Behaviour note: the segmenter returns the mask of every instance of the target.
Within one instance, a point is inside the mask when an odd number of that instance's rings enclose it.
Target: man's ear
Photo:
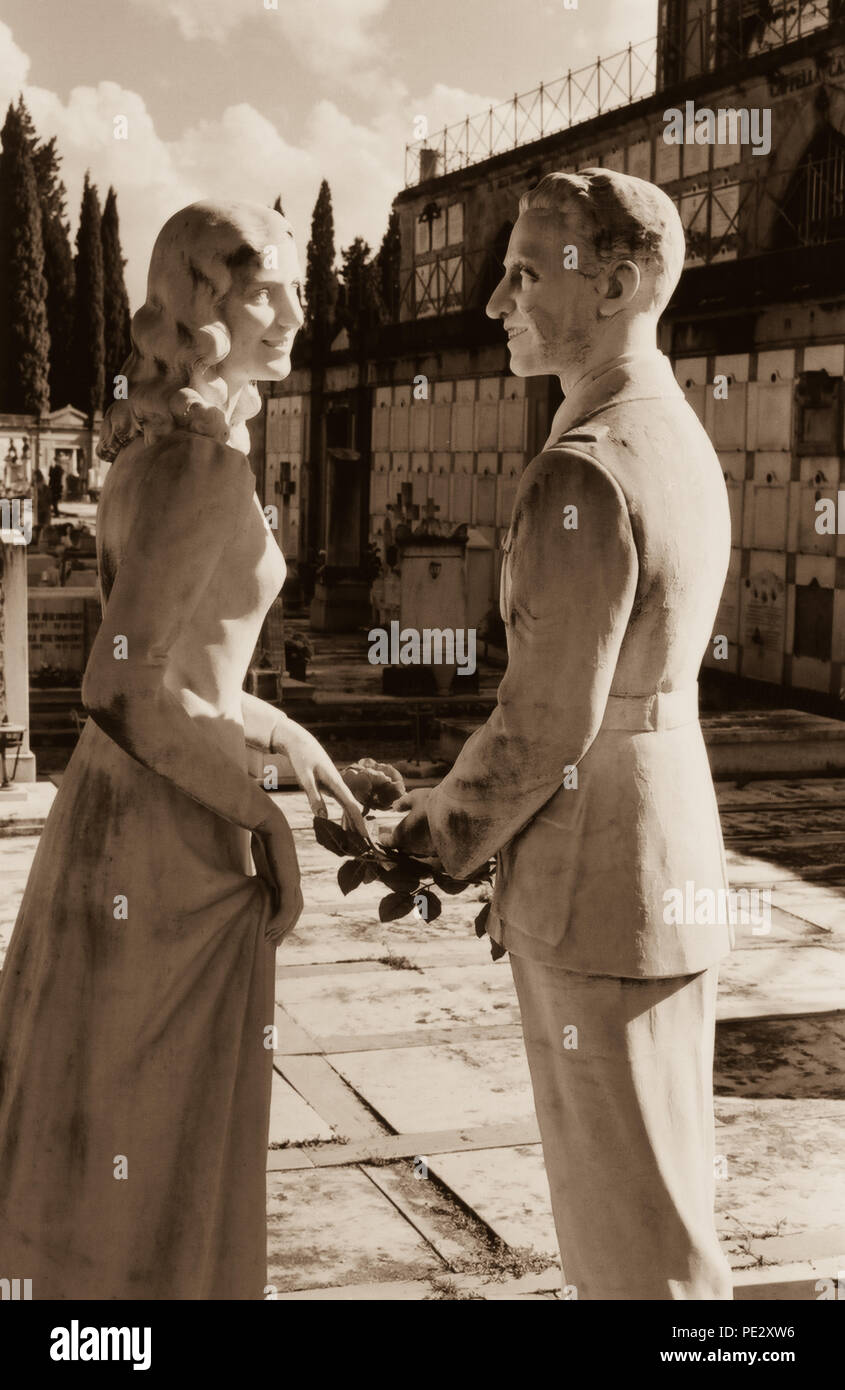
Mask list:
[[[641,273],[638,265],[632,260],[622,260],[612,264],[605,273],[605,289],[598,311],[600,317],[611,317],[630,304],[637,295],[641,281]]]

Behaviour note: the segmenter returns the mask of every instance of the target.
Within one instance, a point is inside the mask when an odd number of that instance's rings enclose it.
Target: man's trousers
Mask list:
[[[718,966],[693,975],[666,979],[626,979],[578,974],[511,954],[565,1283],[579,1300],[731,1300],[731,1270],[720,1249],[714,1226],[714,1130],[712,1076]]]

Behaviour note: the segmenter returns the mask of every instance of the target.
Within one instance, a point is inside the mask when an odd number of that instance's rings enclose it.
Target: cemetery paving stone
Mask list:
[[[306,797],[296,790],[276,796],[292,826],[302,867],[306,910],[295,932],[277,953],[277,1028],[268,1169],[268,1282],[282,1300],[555,1299],[561,1276],[509,962],[491,962],[487,942],[476,940],[472,925],[486,890],[445,898],[442,916],[432,925],[410,918],[383,925],[377,915],[382,885],[369,885],[343,899],[335,882],[339,860],[315,843]],[[721,968],[715,1071],[718,1230],[735,1268],[737,1298],[814,1298],[813,1280],[836,1272],[845,1251],[845,1052],[845,778],[718,785],[732,885],[772,889],[772,931],[757,936],[738,926],[736,949]],[[38,837],[21,821],[0,829],[0,954],[5,952]]]

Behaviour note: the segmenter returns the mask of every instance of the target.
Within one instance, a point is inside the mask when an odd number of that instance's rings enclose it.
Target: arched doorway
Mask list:
[[[809,144],[786,189],[774,226],[772,243],[773,249],[784,249],[804,245],[814,245],[845,237],[845,136],[826,122]]]

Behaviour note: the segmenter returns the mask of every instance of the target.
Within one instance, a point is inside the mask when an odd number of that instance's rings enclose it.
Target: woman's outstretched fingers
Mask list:
[[[368,834],[360,805],[339,774],[333,767],[329,773],[328,769],[325,775],[326,790],[337,801],[356,830],[367,839]]]
[[[362,835],[365,839],[369,839],[367,827],[362,813],[360,807],[351,795],[347,795],[342,799],[338,797],[346,815],[357,832]]]

